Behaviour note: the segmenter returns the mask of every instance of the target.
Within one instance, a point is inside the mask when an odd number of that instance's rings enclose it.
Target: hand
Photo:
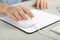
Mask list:
[[[41,10],[49,8],[48,7],[48,5],[47,0],[36,0],[34,4],[32,5],[38,9],[42,9]]]
[[[22,6],[16,6],[12,7],[8,7],[5,11],[7,15],[16,21],[21,20],[27,20],[27,18],[26,14],[32,18],[33,16],[33,15],[29,10]]]

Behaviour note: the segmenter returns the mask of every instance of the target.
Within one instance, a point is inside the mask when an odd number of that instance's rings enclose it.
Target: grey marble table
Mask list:
[[[48,26],[48,27],[38,31],[38,32],[31,34],[26,34],[23,32],[13,27],[12,26],[1,21],[0,22],[0,40],[60,40],[60,35],[57,34],[51,31],[51,30],[53,27],[57,27],[60,26],[60,22],[54,24],[50,26]],[[48,2],[49,6],[48,4],[49,8],[46,10],[44,11],[46,11],[56,15],[60,16],[60,14],[57,10],[56,7],[57,5],[60,1],[58,0],[48,0]],[[29,9],[33,9],[35,8],[31,6],[34,1],[35,0],[33,0],[25,2],[21,3],[17,3],[20,5],[27,7]]]

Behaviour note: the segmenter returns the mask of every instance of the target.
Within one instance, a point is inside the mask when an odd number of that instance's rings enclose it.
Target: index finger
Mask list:
[[[27,8],[20,6],[26,14],[30,16],[30,17],[34,17],[35,16],[31,13],[33,12],[30,12]]]

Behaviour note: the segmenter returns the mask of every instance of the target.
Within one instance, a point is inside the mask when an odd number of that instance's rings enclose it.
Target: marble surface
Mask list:
[[[51,30],[53,27],[57,27],[60,26],[60,22],[54,24],[50,26],[48,26],[48,27],[38,31],[39,32],[36,32],[32,34],[26,34],[23,32],[17,29],[10,25],[5,23],[0,20],[0,40],[60,40],[60,35],[57,34],[51,31]],[[46,11],[56,15],[60,16],[60,14],[57,10],[56,7],[58,3],[59,5],[60,0],[48,0],[48,2],[49,6],[48,4],[49,8],[46,10],[44,11]],[[32,1],[22,2],[24,3],[20,3],[18,4],[26,7],[30,9],[36,9],[30,5],[35,1],[33,0]]]

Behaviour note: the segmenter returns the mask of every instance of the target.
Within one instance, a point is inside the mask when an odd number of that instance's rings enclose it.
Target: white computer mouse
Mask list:
[[[20,25],[22,27],[26,28],[31,27],[33,26],[31,25],[36,25],[36,24],[38,20],[37,21],[37,16],[34,12],[30,11],[33,13],[34,17],[32,18],[31,18],[27,15],[25,15],[29,18],[26,20],[21,20],[23,21],[20,20],[17,22],[19,26]]]

